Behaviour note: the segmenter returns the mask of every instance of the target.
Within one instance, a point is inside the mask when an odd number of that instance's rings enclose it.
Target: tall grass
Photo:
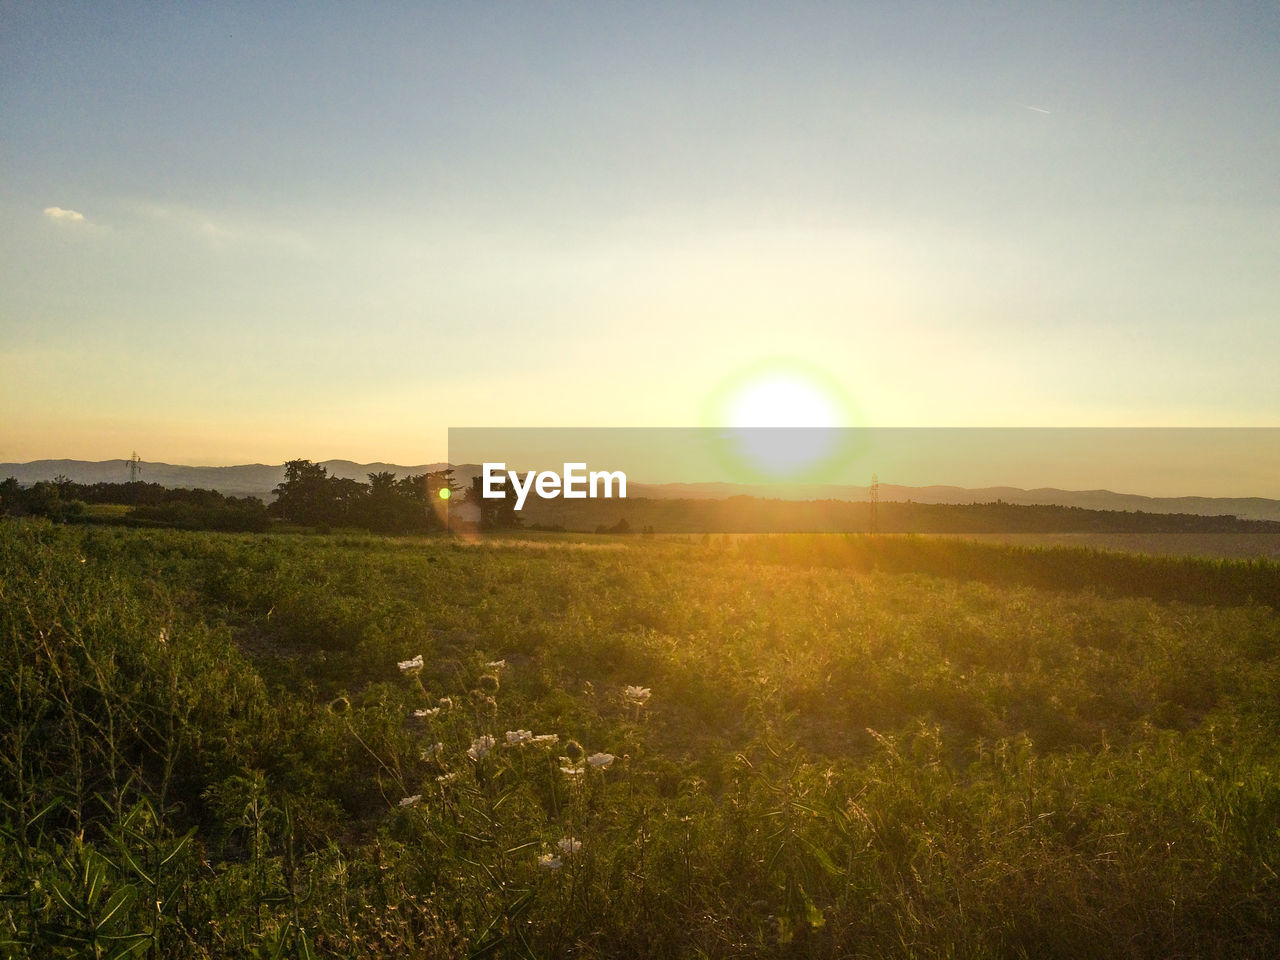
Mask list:
[[[892,956],[1272,956],[1280,945],[1280,617],[1256,595],[1258,565],[1112,566],[1090,553],[1039,554],[942,542],[893,548],[836,538],[634,543],[612,551],[352,537],[246,536],[22,524],[0,524],[0,940],[12,955],[45,957]],[[1154,569],[1199,571],[1159,601],[1141,596]]]

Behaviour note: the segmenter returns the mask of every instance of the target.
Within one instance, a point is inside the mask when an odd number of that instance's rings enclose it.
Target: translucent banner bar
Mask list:
[[[464,494],[451,508],[461,524],[659,532],[1227,532],[1280,533],[1280,428],[1007,428],[721,428],[481,428],[451,428],[448,455]]]

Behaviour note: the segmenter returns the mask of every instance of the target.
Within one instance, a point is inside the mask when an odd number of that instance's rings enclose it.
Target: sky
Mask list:
[[[1280,426],[1280,8],[1273,3],[563,3],[189,4],[0,2],[0,461],[120,458],[212,465],[339,457],[416,464],[444,458],[449,426],[718,426],[726,410],[759,407],[804,419],[794,391],[757,389],[772,376],[807,383],[842,426]]]

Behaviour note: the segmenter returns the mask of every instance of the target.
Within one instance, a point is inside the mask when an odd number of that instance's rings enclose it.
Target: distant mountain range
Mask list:
[[[142,462],[139,479],[168,487],[212,489],[229,496],[256,496],[270,503],[274,488],[284,480],[284,465],[249,464],[223,467],[174,465],[164,463]],[[29,484],[63,475],[78,483],[121,483],[130,480],[129,460],[118,459],[97,462],[74,460],[41,460],[28,463],[0,463],[0,479],[15,477],[20,483]],[[445,468],[444,463],[409,466],[381,463],[358,464],[347,460],[330,460],[321,462],[331,476],[366,481],[369,473],[388,471],[402,477]]]
[[[878,495],[883,502],[902,502],[959,504],[1004,501],[1011,504],[1072,506],[1089,509],[1211,516],[1229,515],[1247,519],[1280,521],[1280,500],[1264,498],[1187,497],[1152,497],[1101,490],[1071,491],[1052,488],[1025,489],[1009,487],[906,486],[881,483]],[[273,489],[283,480],[285,466],[257,464],[216,467],[143,462],[140,479],[170,487],[213,489],[231,496],[257,496],[270,503]],[[652,484],[630,483],[628,493],[635,498],[715,500],[744,495],[762,498],[866,501],[869,496],[869,487],[852,485],[755,485],[720,483],[684,483]],[[25,463],[0,463],[0,479],[13,476],[25,485],[63,475],[78,483],[126,482],[130,477],[128,460],[118,459],[97,462],[76,460],[42,460]],[[347,460],[321,461],[330,475],[364,481],[369,473],[388,471],[402,477],[447,468],[448,463],[402,465],[379,462],[362,464]],[[465,486],[480,471],[477,464],[465,464],[455,467],[457,481]]]

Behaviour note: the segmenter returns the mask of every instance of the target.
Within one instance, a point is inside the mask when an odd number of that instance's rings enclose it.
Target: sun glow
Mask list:
[[[724,421],[730,428],[734,458],[750,471],[771,479],[798,479],[829,458],[836,448],[839,428],[846,426],[836,390],[822,382],[822,376],[801,370],[773,369],[758,372],[745,378],[728,391],[723,405]]]
[[[745,384],[730,399],[728,405],[728,425],[737,428],[779,427],[808,427],[833,428],[841,425],[837,405],[832,398],[815,384],[789,373],[768,374]]]

